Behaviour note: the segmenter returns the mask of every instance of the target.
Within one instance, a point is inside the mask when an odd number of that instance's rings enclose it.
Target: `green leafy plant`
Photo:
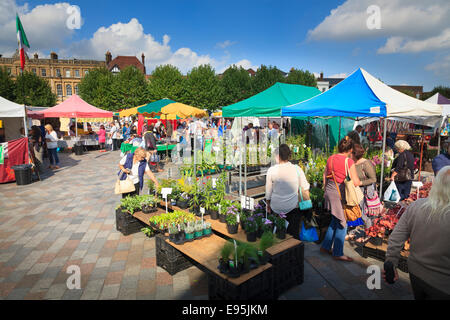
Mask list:
[[[232,255],[234,250],[234,246],[232,242],[227,241],[222,248],[220,252],[221,259],[225,262],[227,262],[230,258]]]
[[[155,232],[154,231],[152,228],[148,227],[145,227],[141,229],[142,232],[149,237],[153,236]]]
[[[173,224],[174,225],[169,226],[168,230],[169,234],[173,235],[174,234],[178,234],[178,232],[179,232],[177,227]]]
[[[227,224],[233,226],[231,225],[236,225],[238,223],[237,220],[237,215],[233,214],[227,214],[226,219]]]
[[[120,203],[120,207],[124,209],[132,215],[141,208],[141,197],[137,196],[132,197],[128,196],[129,197],[122,198]]]
[[[261,237],[259,244],[259,250],[264,251],[270,247],[273,246],[275,241],[273,233],[269,232],[264,232],[262,236]]]
[[[275,225],[278,231],[279,230],[285,230],[286,228],[286,220],[283,218],[279,217],[275,217]]]
[[[189,222],[193,222],[197,220],[196,216],[194,214],[183,211],[179,211],[175,210],[177,211],[166,213],[152,217],[149,220],[150,223],[156,226],[161,230],[165,230],[166,229],[171,225],[175,224],[176,225]]]
[[[258,226],[257,222],[253,219],[247,219],[245,223],[244,224],[244,228],[245,232],[250,233],[257,232],[258,230]]]

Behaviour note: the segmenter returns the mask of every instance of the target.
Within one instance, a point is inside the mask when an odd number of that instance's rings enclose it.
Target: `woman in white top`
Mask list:
[[[59,169],[59,159],[57,153],[57,144],[58,138],[56,133],[53,129],[53,128],[50,124],[46,124],[48,125],[45,125],[46,134],[45,139],[47,143],[47,147],[49,154],[50,165],[49,168],[52,169]]]
[[[126,175],[122,174],[124,171],[133,182],[135,186],[135,191],[130,193],[122,194],[122,197],[130,196],[139,195],[139,191],[143,189],[144,179],[144,172],[154,183],[156,188],[159,186],[158,182],[149,167],[146,159],[147,153],[143,148],[137,148],[134,153],[128,154],[122,158],[119,164],[120,171],[119,176],[120,179],[126,179]]]
[[[267,173],[266,184],[266,197],[268,212],[272,211],[278,214],[286,214],[289,223],[287,232],[297,239],[299,239],[301,213],[298,206],[299,198],[299,188],[301,187],[305,192],[309,192],[310,186],[306,179],[304,172],[299,166],[295,165],[288,161],[291,154],[289,147],[285,144],[281,144],[279,148],[277,159],[278,164],[270,168]]]

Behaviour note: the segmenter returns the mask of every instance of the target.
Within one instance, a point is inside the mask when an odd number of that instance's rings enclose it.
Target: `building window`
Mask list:
[[[57,77],[61,77],[61,70],[60,69],[56,69],[56,75]]]
[[[70,78],[71,77],[71,73],[70,70],[66,70],[66,78]]]
[[[87,70],[85,70],[84,73],[86,75],[90,72]]]
[[[60,97],[62,97],[63,93],[62,89],[62,85],[61,84],[57,84],[57,95]]]
[[[79,95],[79,86],[77,85],[75,85],[74,90],[75,90],[75,94],[78,95]]]
[[[35,76],[36,74],[36,68],[32,68],[32,71]]]
[[[79,70],[75,70],[75,77],[79,78],[80,76]]]
[[[66,96],[72,96],[72,87],[69,83],[67,86],[66,84]]]
[[[46,77],[46,69],[41,69],[41,73],[42,77]]]

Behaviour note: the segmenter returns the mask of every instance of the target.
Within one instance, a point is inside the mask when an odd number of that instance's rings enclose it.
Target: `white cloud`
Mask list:
[[[334,74],[328,77],[329,78],[346,78],[347,76],[347,74],[345,73],[337,73],[339,74]]]
[[[64,46],[66,40],[71,38],[75,30],[67,29],[66,22],[68,16],[66,11],[70,4],[68,3],[62,3],[38,5],[30,11],[26,5],[18,7],[14,0],[2,0],[0,3],[0,12],[2,12],[0,16],[0,51],[5,56],[11,55],[17,48],[16,25],[15,19],[16,11],[18,12],[30,45],[30,53],[57,49]]]
[[[235,63],[229,64],[221,68],[218,73],[222,73],[231,66],[234,65],[238,67],[241,67],[246,70],[251,69],[252,69],[257,72],[258,66],[252,65],[251,61],[247,60],[246,58]]]
[[[233,42],[229,40],[226,40],[226,41],[219,43],[216,44],[216,48],[219,48],[224,49],[233,45],[237,43],[235,41]]]
[[[429,71],[434,71],[435,75],[443,77],[446,81],[450,81],[450,55],[448,55],[426,66],[425,69]]]
[[[429,50],[437,50],[450,47],[450,32],[448,18],[450,14],[450,0],[431,0],[427,1],[417,0],[348,0],[333,10],[321,23],[308,33],[308,40],[351,40],[384,37],[388,38],[384,46],[378,50],[378,53],[413,52],[419,52]],[[367,13],[367,8],[372,5],[380,7],[381,29],[370,30],[367,26],[367,20],[372,15]]]

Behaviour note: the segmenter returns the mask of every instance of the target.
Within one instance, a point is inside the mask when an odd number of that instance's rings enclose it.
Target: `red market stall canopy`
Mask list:
[[[36,112],[39,114],[43,114],[47,118],[53,117],[60,118],[58,117],[75,118],[113,118],[113,112],[103,110],[95,107],[89,104],[83,100],[77,95],[72,95],[70,98],[59,104],[51,108],[45,109],[47,110]]]

